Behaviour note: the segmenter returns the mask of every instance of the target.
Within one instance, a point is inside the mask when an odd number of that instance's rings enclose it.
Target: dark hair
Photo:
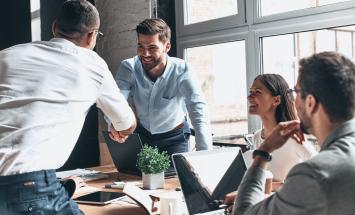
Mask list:
[[[258,80],[271,92],[272,96],[280,96],[280,104],[277,106],[275,114],[275,118],[277,122],[277,123],[296,119],[296,113],[294,105],[287,93],[289,86],[286,81],[283,77],[277,74],[261,74],[256,77],[255,80]]]
[[[159,18],[152,18],[150,19],[146,19],[137,25],[136,29],[137,35],[138,36],[140,35],[138,34],[149,35],[159,34],[159,40],[162,42],[170,42],[171,36],[171,30],[164,20],[163,20]]]
[[[355,91],[355,65],[351,60],[340,54],[335,52],[322,52],[307,58],[301,59],[299,63],[300,67],[298,81],[299,87],[303,90],[302,95],[303,100],[307,94],[311,94],[321,103],[332,122],[337,122],[349,120],[354,117],[355,101],[354,93]]]
[[[87,32],[98,28],[100,24],[99,14],[96,8],[89,2],[85,0],[69,0],[65,1],[60,9],[56,19],[57,26],[60,31],[65,35],[69,35],[74,33],[78,33],[83,34]]]

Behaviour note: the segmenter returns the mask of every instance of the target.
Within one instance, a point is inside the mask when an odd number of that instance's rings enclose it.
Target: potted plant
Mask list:
[[[153,189],[164,188],[164,171],[170,166],[170,161],[169,157],[166,152],[159,152],[157,147],[153,147],[146,145],[144,145],[141,150],[138,154],[137,161],[137,166],[142,173],[143,184],[143,188],[149,189]]]

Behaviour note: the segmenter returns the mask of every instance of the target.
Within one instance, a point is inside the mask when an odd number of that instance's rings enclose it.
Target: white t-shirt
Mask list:
[[[279,181],[283,181],[286,177],[290,169],[295,165],[308,159],[317,154],[315,147],[311,143],[307,141],[302,144],[297,143],[293,138],[290,138],[282,147],[276,150],[272,154],[272,159],[268,166],[268,170],[270,170],[273,174],[273,179]],[[261,138],[261,130],[257,130],[254,135],[253,140],[255,148],[256,150],[263,142],[265,140]],[[247,165],[251,166],[252,155],[252,151],[246,151],[244,155]]]
[[[110,119],[114,127],[118,130],[128,129],[132,124],[134,116],[125,99],[121,94],[104,60],[91,50],[80,47],[65,39],[54,38],[50,41],[45,41],[22,44],[0,51],[0,175],[8,175],[46,169],[56,169],[62,166],[69,156],[78,138],[89,108],[95,103]]]

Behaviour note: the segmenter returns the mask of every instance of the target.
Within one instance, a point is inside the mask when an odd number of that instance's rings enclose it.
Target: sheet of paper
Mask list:
[[[133,184],[127,183],[124,187],[123,192],[129,196],[133,199],[139,204],[150,214],[152,214],[152,199],[141,189]]]

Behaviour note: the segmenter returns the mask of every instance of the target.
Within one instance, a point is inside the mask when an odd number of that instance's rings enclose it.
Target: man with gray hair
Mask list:
[[[92,4],[83,0],[70,0],[63,4],[52,27],[54,38],[49,41],[35,42],[13,46],[0,52],[0,199],[0,214],[22,214],[26,213],[43,214],[82,214],[77,205],[70,197],[68,193],[56,177],[55,170],[63,165],[68,158],[78,138],[89,108],[95,103],[106,115],[112,121],[111,137],[119,142],[124,142],[128,135],[132,133],[136,125],[134,114],[125,99],[121,94],[104,60],[93,51],[99,31],[100,22],[98,12]]]

